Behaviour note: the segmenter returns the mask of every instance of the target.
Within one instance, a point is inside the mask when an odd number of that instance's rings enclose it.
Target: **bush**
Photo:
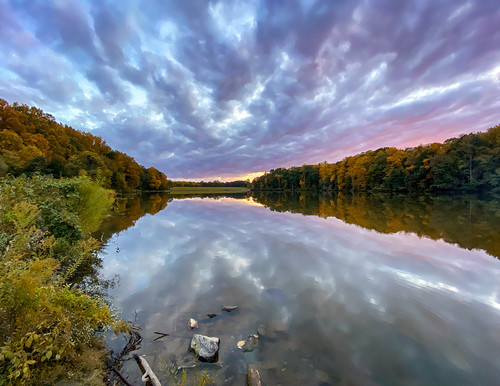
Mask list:
[[[36,176],[30,179],[23,178],[3,180],[0,185],[0,312],[0,384],[34,384],[38,383],[53,384],[63,379],[82,382],[85,378],[101,384],[104,373],[105,344],[98,333],[117,323],[101,296],[87,294],[71,281],[85,262],[96,257],[99,242],[89,237],[112,206],[112,195],[86,176],[82,176],[68,180],[56,180],[46,177]]]

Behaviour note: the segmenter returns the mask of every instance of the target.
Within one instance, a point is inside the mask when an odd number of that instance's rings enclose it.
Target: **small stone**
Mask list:
[[[262,386],[260,375],[259,371],[257,369],[253,368],[249,368],[247,374],[247,385],[250,386]]]
[[[229,312],[231,312],[237,309],[239,307],[237,306],[229,306],[225,305],[222,307],[222,311]]]
[[[198,321],[192,318],[190,320],[189,318],[189,322],[188,324],[190,329],[198,328]]]
[[[218,359],[218,355],[220,340],[218,337],[210,337],[195,333],[191,341],[190,348],[197,356],[200,361],[207,362],[216,362]]]
[[[247,341],[241,340],[243,341],[238,341],[237,343],[237,347],[240,349],[242,349],[246,342]]]

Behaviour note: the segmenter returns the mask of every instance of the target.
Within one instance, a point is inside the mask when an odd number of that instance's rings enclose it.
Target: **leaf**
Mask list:
[[[34,360],[28,360],[26,363],[29,365],[35,364],[37,362]]]
[[[33,341],[33,335],[29,336],[25,343],[25,346],[28,348],[30,348]]]
[[[45,355],[47,359],[50,359],[52,355],[52,351],[49,350],[46,354],[47,355]]]

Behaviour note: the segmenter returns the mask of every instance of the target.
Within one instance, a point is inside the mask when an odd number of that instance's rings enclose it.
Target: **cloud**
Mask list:
[[[347,155],[381,146],[411,146],[493,126],[500,120],[498,109],[500,52],[499,11],[495,1],[431,1],[333,2],[321,0],[311,2],[239,1],[148,2],[140,5],[130,1],[117,2],[85,1],[0,1],[2,39],[0,46],[5,54],[0,59],[0,95],[11,102],[34,104],[74,127],[101,135],[112,147],[130,154],[143,164],[159,168],[172,177],[195,178],[240,175],[278,167],[337,160]]]

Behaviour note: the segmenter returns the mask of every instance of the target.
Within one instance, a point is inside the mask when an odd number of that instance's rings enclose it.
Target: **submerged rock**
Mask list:
[[[206,315],[210,318],[213,318],[217,316],[218,315],[214,313],[210,313]]]
[[[188,324],[190,329],[198,328],[198,321],[192,318],[190,320],[189,318],[189,322]]]
[[[260,325],[257,330],[257,332],[260,336],[268,338],[273,339],[277,338],[277,335],[281,333],[282,334],[286,333],[288,327],[284,324],[280,322],[269,322]]]
[[[225,305],[222,307],[222,311],[229,312],[231,312],[237,309],[239,307],[237,306],[229,306]]]
[[[249,352],[254,350],[254,349],[258,347],[259,344],[258,335],[254,334],[248,336],[247,340],[243,341],[238,341],[237,343],[237,347],[245,352]]]
[[[266,336],[268,333],[268,326],[264,324],[261,324],[258,328],[257,330],[258,334],[262,336]]]
[[[265,323],[267,324],[262,324],[258,327],[257,332],[260,336],[272,339],[276,338],[276,333],[272,327],[272,326],[269,325],[269,323]]]
[[[191,341],[190,348],[197,356],[200,361],[209,362],[216,362],[218,359],[218,355],[220,340],[218,337],[210,337],[195,333]]]
[[[242,350],[245,352],[250,352],[252,351],[259,346],[259,344],[258,335],[254,334],[253,335],[249,335],[245,343],[242,347]]]
[[[250,386],[262,386],[260,375],[259,371],[256,369],[252,367],[248,369],[247,374],[247,385]]]

